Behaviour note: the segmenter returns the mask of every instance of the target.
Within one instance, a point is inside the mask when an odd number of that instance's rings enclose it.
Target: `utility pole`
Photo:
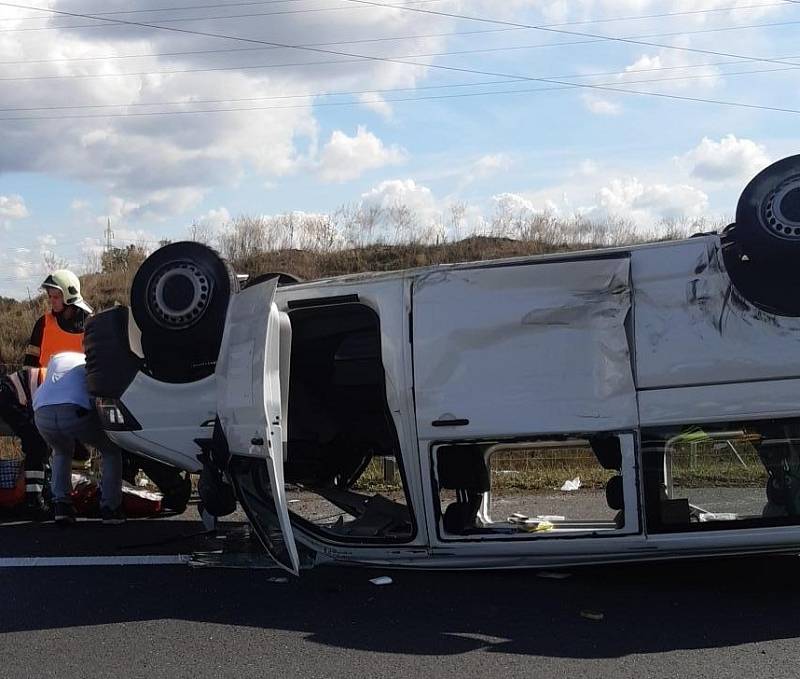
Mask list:
[[[112,240],[114,237],[114,232],[111,230],[110,217],[107,220],[107,227],[104,233],[106,238],[105,252],[107,253],[111,251],[112,247]]]

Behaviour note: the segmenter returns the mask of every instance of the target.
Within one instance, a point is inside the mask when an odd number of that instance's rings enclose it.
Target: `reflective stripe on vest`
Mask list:
[[[16,392],[18,404],[26,408],[32,403],[33,397],[38,389],[41,385],[46,375],[46,368],[23,368],[23,369],[11,374],[6,377],[11,384]]]
[[[55,315],[50,312],[43,317],[45,318],[40,357],[40,366],[46,367],[52,355],[62,352],[74,352],[83,353],[82,345],[84,333],[70,333],[62,330]]]

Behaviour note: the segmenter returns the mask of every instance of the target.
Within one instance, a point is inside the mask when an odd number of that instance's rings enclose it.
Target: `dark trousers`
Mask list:
[[[29,494],[41,494],[46,484],[45,475],[46,467],[50,454],[50,448],[40,434],[35,424],[32,411],[19,404],[13,387],[0,380],[0,417],[8,426],[14,435],[20,439],[22,450],[25,456],[24,467],[26,478],[26,489]]]

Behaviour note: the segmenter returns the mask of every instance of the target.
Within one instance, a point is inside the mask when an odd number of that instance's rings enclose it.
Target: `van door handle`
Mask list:
[[[441,419],[439,420],[435,420],[431,423],[433,427],[448,427],[465,426],[469,425],[469,419]]]

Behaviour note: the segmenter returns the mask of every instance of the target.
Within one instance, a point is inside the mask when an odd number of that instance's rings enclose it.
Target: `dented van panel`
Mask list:
[[[631,265],[635,302],[636,360],[637,388],[646,389],[791,378],[800,376],[800,318],[775,315],[760,309],[742,297],[731,280],[724,266],[718,236],[707,236],[677,243],[668,249],[637,249],[632,252]]]
[[[413,340],[415,393],[419,436],[426,439],[454,429],[459,437],[498,435],[513,436],[532,433],[633,428],[636,422],[635,390],[631,366],[631,352],[624,324],[631,309],[630,260],[624,257],[553,264],[532,264],[490,268],[454,269],[446,273],[422,274],[413,284]]]

